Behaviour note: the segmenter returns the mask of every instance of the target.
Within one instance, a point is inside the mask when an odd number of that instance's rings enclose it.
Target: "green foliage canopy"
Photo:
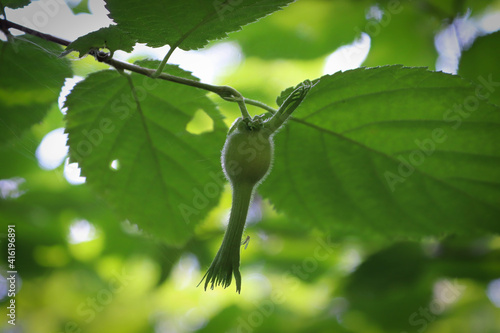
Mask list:
[[[481,321],[483,331],[495,332],[500,316],[490,290],[499,276],[500,180],[499,32],[482,34],[461,55],[457,76],[434,71],[437,54],[433,37],[459,14],[479,18],[482,11],[500,8],[499,1],[313,1],[263,0],[167,1],[105,1],[115,24],[79,37],[65,49],[36,35],[11,36],[3,17],[0,47],[0,223],[3,235],[8,225],[17,225],[17,260],[23,285],[17,294],[19,321],[27,331],[66,332],[76,327],[89,332],[152,332],[164,322],[151,314],[161,312],[179,320],[172,329],[204,332],[244,330],[277,332],[286,327],[293,332],[348,332],[459,331]],[[262,213],[262,223],[249,223],[247,231],[255,240],[242,255],[243,293],[233,300],[232,292],[206,292],[194,288],[213,255],[222,229],[220,223],[230,200],[220,166],[220,153],[229,124],[235,117],[234,91],[221,86],[205,85],[183,68],[167,63],[159,79],[149,77],[161,62],[142,59],[124,66],[110,60],[117,50],[130,52],[138,42],[155,47],[169,45],[171,49],[195,50],[217,44],[221,38],[240,45],[244,63],[218,81],[238,89],[244,97],[271,101],[277,99],[278,108],[305,74],[317,83],[275,139],[275,158],[272,172],[261,186],[251,209]],[[79,163],[86,185],[70,186],[63,177],[64,166],[52,171],[40,170],[34,152],[47,132],[63,127],[67,131],[70,161]],[[321,67],[328,54],[364,33],[370,35],[370,51],[361,68],[321,76]],[[87,75],[68,94],[64,119],[56,104],[64,81],[86,66]],[[71,237],[76,225],[95,229],[94,239],[78,243]],[[31,1],[0,0],[2,11],[26,7]],[[124,279],[124,293],[110,293],[110,282],[118,275]],[[247,101],[251,114],[264,113],[259,102]],[[166,74],[192,81],[188,84],[162,80]],[[87,298],[96,298],[104,311],[92,311]],[[88,11],[87,0],[72,7],[80,15]],[[99,51],[111,51],[97,62],[85,54],[97,55]],[[113,295],[108,304],[99,301],[105,290]],[[55,293],[65,294],[59,305],[51,301]],[[269,67],[281,75],[269,75]],[[8,297],[1,300],[5,312]],[[439,295],[454,295],[446,301]]]

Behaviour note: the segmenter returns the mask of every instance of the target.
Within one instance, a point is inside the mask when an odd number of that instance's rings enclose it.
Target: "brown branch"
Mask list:
[[[201,89],[215,93],[225,100],[235,102],[247,100],[234,88],[227,86],[218,86],[176,76],[165,73],[161,73],[157,78]],[[93,55],[98,61],[108,64],[119,70],[126,70],[150,77],[155,79],[155,70],[143,67],[113,59],[109,54],[101,51],[91,51],[89,54]],[[48,41],[56,43],[66,47],[70,45],[72,42],[67,40],[37,31],[4,19],[0,19],[0,29],[6,33],[8,33],[8,29],[13,28]],[[267,110],[273,109],[267,106],[263,107],[264,103],[249,103]]]
[[[72,42],[67,40],[47,34],[38,31],[22,26],[18,24],[4,19],[0,19],[0,26],[2,30],[2,31],[7,32],[9,28],[13,28],[34,36],[41,38],[45,40],[59,44],[64,46],[68,46]]]

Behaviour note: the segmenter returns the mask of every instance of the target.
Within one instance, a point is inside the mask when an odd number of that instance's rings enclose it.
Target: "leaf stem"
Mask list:
[[[159,66],[156,71],[155,71],[151,77],[156,78],[160,76],[164,69],[169,59],[173,52],[176,48],[176,46],[172,46],[169,50],[166,55],[162,60]]]
[[[187,38],[196,30],[204,24],[210,19],[211,15],[209,15],[199,22],[194,26],[187,32],[180,37],[174,44],[172,44],[169,50],[157,69],[153,75],[153,79],[159,76],[163,71],[163,70],[167,63],[170,57],[173,53],[182,43]]]
[[[236,97],[233,97],[223,98],[228,101],[237,102],[240,108],[240,109],[242,116],[243,119],[251,119],[251,117],[246,107],[246,99],[238,92],[236,92],[240,95]]]

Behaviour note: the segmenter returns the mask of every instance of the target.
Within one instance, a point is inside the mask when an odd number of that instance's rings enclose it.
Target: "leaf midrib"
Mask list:
[[[301,119],[293,118],[294,121],[305,126],[307,126],[319,131],[320,132],[337,137],[342,140],[345,140],[352,144],[354,144],[373,153],[383,156],[397,164],[400,163],[394,157],[386,154],[382,152],[369,147],[357,141],[351,139],[333,131],[326,129]],[[444,186],[449,188],[468,197],[473,201],[477,201],[494,209],[500,212],[500,209],[487,202],[484,201],[476,197],[474,197],[460,189],[446,182],[441,179],[437,178],[430,174],[415,167],[415,172],[417,172],[424,176],[437,182]]]

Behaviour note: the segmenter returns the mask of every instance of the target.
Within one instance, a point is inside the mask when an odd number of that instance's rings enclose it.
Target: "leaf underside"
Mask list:
[[[274,167],[269,177],[260,188],[260,192],[271,200],[277,209],[286,213],[289,217],[340,233],[415,237],[448,233],[500,232],[500,109],[475,96],[475,86],[457,76],[428,71],[423,68],[405,68],[401,66],[387,66],[378,68],[358,69],[322,77],[294,114],[295,119],[276,135],[276,149]]]
[[[135,99],[127,77],[109,69],[92,74],[76,86],[67,100],[67,130],[71,158],[79,162],[83,175],[87,177],[87,183],[106,199],[120,214],[148,232],[169,243],[177,245],[183,244],[191,235],[193,228],[217,202],[222,190],[223,176],[221,176],[220,153],[227,129],[216,107],[206,96],[206,92],[170,82],[158,81],[132,73],[131,78],[136,95]],[[204,111],[213,120],[213,131],[197,135],[186,132],[186,126],[198,110]],[[167,66],[168,73],[193,79],[188,73],[175,66]],[[158,62],[140,62],[142,66],[154,68]]]
[[[120,28],[131,33],[141,43],[145,43],[149,46],[158,47],[168,44],[186,50],[198,49],[204,46],[210,41],[226,37],[227,33],[239,30],[243,26],[280,9],[293,1],[291,0],[242,0],[238,1],[220,0],[211,1],[199,0],[188,0],[180,2],[173,0],[160,1],[150,0],[139,1],[131,0],[106,0],[106,7],[110,12],[109,16],[118,24]]]
[[[122,50],[126,52],[132,52],[136,41],[128,32],[124,31],[115,25],[113,25],[92,32],[75,40],[68,46],[63,55],[67,54],[72,51],[78,51],[81,58],[91,50],[104,48],[108,49],[112,54],[117,50]]]
[[[489,82],[488,86],[480,92],[488,98],[490,102],[500,105],[500,66],[498,66],[498,58],[497,56],[500,51],[500,31],[477,38],[469,49],[463,52],[461,56],[459,70],[458,74],[479,84],[485,82]]]
[[[61,51],[59,46],[32,36],[22,35],[12,41],[6,42],[0,41],[0,99],[0,144],[19,138],[25,130],[42,121],[46,115],[51,105],[57,102],[60,90],[66,78],[71,76],[69,60],[57,58]]]

